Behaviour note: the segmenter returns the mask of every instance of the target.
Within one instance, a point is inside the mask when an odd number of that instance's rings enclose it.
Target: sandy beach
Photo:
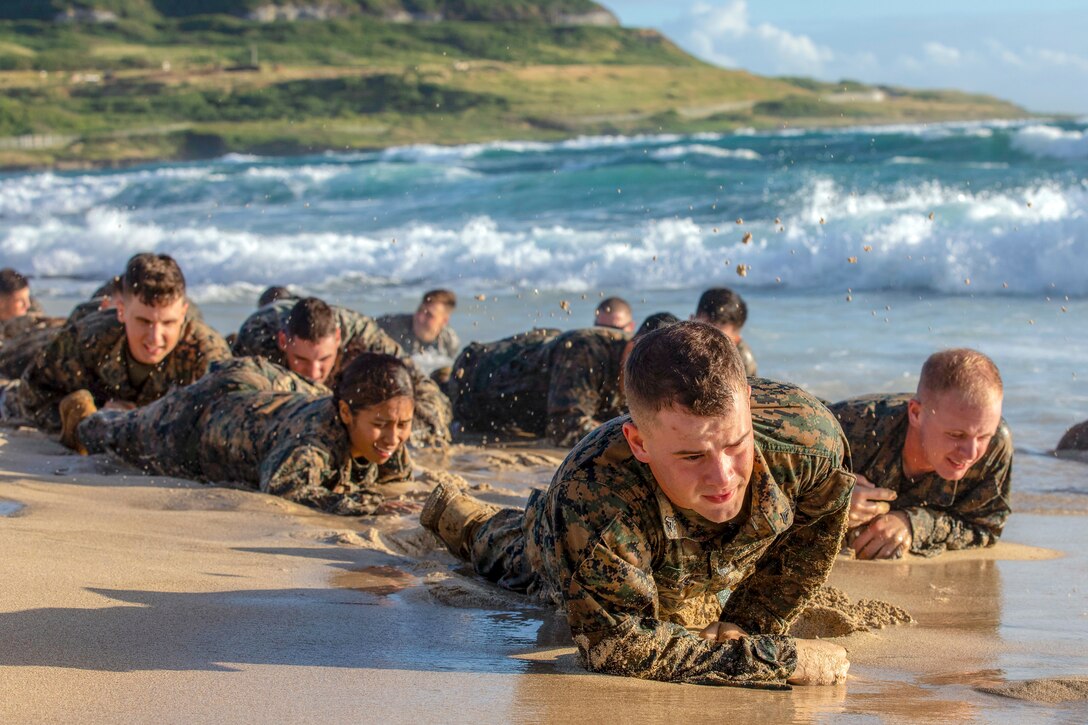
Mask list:
[[[1088,615],[1084,517],[1075,515],[1014,514],[1002,543],[993,549],[897,562],[838,561],[829,583],[853,600],[877,599],[903,607],[916,621],[833,639],[851,651],[851,678],[844,686],[776,692],[663,684],[589,674],[580,668],[562,616],[472,579],[409,516],[359,520],[323,515],[263,494],[135,473],[103,457],[79,458],[35,431],[0,429],[0,573],[5,583],[0,601],[0,722],[191,722],[524,722],[582,720],[710,720],[860,722],[1083,722],[1088,715]],[[425,464],[458,472],[487,500],[518,506],[533,485],[545,485],[562,451],[524,447],[503,450],[465,445]],[[408,500],[422,496],[432,479],[427,475],[397,491]]]

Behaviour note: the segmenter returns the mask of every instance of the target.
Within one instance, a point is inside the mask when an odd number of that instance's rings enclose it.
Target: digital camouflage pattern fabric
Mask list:
[[[189,385],[201,377],[214,361],[230,358],[230,351],[220,335],[202,323],[187,318],[177,346],[163,361],[151,368],[140,384],[134,384],[129,369],[138,365],[131,359],[123,325],[117,319],[116,311],[111,309],[91,314],[79,321],[65,326],[51,343],[40,351],[23,373],[19,396],[21,409],[38,425],[48,430],[57,430],[60,426],[58,403],[66,395],[81,389],[90,391],[99,407],[112,399],[129,402],[142,406],[161,398],[172,387]]]
[[[620,331],[598,327],[562,332],[549,329],[537,329],[492,343],[471,343],[455,361],[448,387],[455,417],[468,432],[509,432],[518,430],[549,438],[558,446],[571,446],[602,423],[623,413],[625,406],[620,380],[623,351],[630,336]]]
[[[39,352],[48,346],[60,332],[60,328],[55,326],[49,326],[29,330],[18,336],[6,339],[0,343],[0,377],[12,380],[17,380]]]
[[[65,320],[61,318],[50,317],[43,314],[31,312],[25,315],[0,322],[0,349],[30,333],[44,329],[56,328],[64,324]]]
[[[373,514],[384,500],[379,484],[410,478],[411,466],[403,447],[388,464],[377,465],[350,457],[350,441],[328,391],[262,358],[242,358],[216,363],[205,377],[189,387],[176,389],[152,404],[131,412],[99,411],[79,424],[79,438],[91,453],[111,452],[147,472],[213,482],[235,482],[331,513],[351,515]]]
[[[381,329],[401,346],[409,355],[430,354],[438,354],[452,359],[456,357],[461,347],[459,338],[454,330],[449,326],[444,327],[435,340],[429,343],[422,342],[415,334],[413,328],[414,315],[410,313],[384,315],[378,318],[377,322]]]
[[[627,417],[608,422],[575,446],[557,472],[547,490],[533,493],[524,512],[505,508],[480,526],[471,540],[471,560],[477,572],[511,590],[533,593],[564,604],[574,640],[588,669],[607,673],[675,682],[784,688],[796,665],[796,646],[787,629],[829,574],[844,532],[854,477],[843,468],[846,444],[836,420],[820,402],[795,386],[754,378],[752,400],[755,458],[746,507],[735,521],[716,525],[691,512],[674,507],[655,481],[649,466],[634,458],[621,430]],[[684,603],[709,595],[725,600],[721,620],[739,624],[750,635],[734,642],[710,643],[682,627]]]
[[[340,354],[325,384],[331,389],[335,389],[342,371],[355,357],[364,352],[390,354],[405,360],[411,368],[416,397],[416,404],[412,438],[413,445],[424,447],[445,444],[450,440],[449,428],[452,421],[452,409],[449,401],[436,383],[420,373],[404,349],[385,333],[372,318],[344,307],[332,306],[337,316],[341,334]],[[277,334],[285,325],[288,316],[297,300],[278,300],[259,309],[243,323],[233,347],[235,356],[262,356],[286,368],[287,362],[277,343]]]
[[[985,454],[960,481],[947,481],[932,472],[910,479],[903,473],[902,452],[908,429],[907,408],[910,394],[864,396],[839,402],[829,407],[839,420],[850,444],[853,471],[868,478],[873,484],[896,491],[899,496],[890,503],[892,510],[904,511],[910,519],[912,530],[911,553],[934,555],[949,549],[961,549],[994,545],[999,538],[1011,510],[1010,502],[1013,450],[1011,434],[1003,418]]]
[[[746,341],[742,339],[739,343],[736,344],[736,348],[741,357],[745,370],[747,377],[754,377],[758,375],[758,366],[754,354]]]

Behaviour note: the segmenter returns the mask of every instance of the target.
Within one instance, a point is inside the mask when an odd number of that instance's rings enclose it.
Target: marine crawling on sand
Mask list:
[[[699,322],[681,322],[649,332],[637,341],[625,364],[626,393],[631,413],[603,424],[574,447],[545,490],[532,493],[526,509],[500,509],[472,498],[455,485],[439,484],[425,505],[420,522],[482,576],[510,590],[537,595],[563,605],[584,665],[592,671],[664,681],[783,689],[792,684],[829,684],[843,681],[849,665],[845,650],[829,642],[788,637],[789,626],[827,578],[844,532],[854,477],[843,468],[846,444],[836,419],[814,397],[791,385],[754,379],[750,388],[738,349],[716,328]],[[679,623],[678,615],[686,603],[710,593],[726,599],[720,619],[694,634]]]
[[[86,391],[75,393],[62,400],[63,443],[81,453],[112,453],[148,472],[212,482],[235,482],[334,514],[357,515],[418,510],[418,505],[385,500],[381,484],[407,479],[412,474],[404,446],[410,434],[415,401],[411,369],[395,356],[363,352],[342,373],[335,394],[259,356],[222,361],[194,385],[175,389],[151,405],[133,411],[97,410]]]
[[[916,394],[872,395],[842,401],[829,407],[838,418],[849,441],[853,468],[858,480],[852,496],[847,543],[861,559],[894,558],[906,552],[932,556],[949,549],[963,549],[995,545],[1011,512],[1010,501],[1013,449],[1011,434],[1002,416],[1003,384],[997,367],[986,355],[970,349],[951,349],[932,354],[923,365]]]

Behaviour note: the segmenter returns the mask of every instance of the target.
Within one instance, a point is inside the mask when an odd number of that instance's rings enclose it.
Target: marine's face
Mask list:
[[[341,420],[347,429],[350,439],[352,458],[363,458],[375,464],[385,463],[410,437],[414,408],[414,400],[408,396],[397,396],[376,405],[353,412],[343,400],[339,404],[339,412]]]
[[[731,324],[720,324],[712,322],[706,317],[701,315],[693,315],[691,320],[702,322],[710,325],[721,331],[727,337],[736,345],[739,344],[742,339],[741,331],[735,326]]]
[[[959,481],[985,453],[1001,421],[1002,398],[996,395],[984,404],[970,403],[954,392],[927,395],[927,400],[912,399],[908,405],[909,424],[917,433],[927,471],[935,471],[942,479]]]
[[[450,308],[442,304],[431,302],[420,305],[413,317],[413,332],[418,339],[425,343],[433,342],[448,323],[451,315]]]
[[[278,332],[277,340],[278,346],[284,354],[289,369],[315,383],[324,384],[328,378],[337,361],[341,338],[339,330],[333,335],[329,335],[312,342],[296,337],[289,337],[282,331]]]
[[[679,508],[693,510],[708,521],[719,523],[730,521],[741,512],[754,463],[754,440],[749,401],[746,396],[726,415],[714,417],[697,416],[679,407],[657,412],[639,427],[632,422],[624,425],[624,433],[636,458],[649,466],[658,484],[669,500]]]
[[[598,313],[595,318],[595,325],[612,328],[628,332],[634,332],[634,322],[629,312],[625,310],[610,310]]]
[[[29,286],[22,289],[6,295],[0,295],[0,321],[5,321],[26,315],[31,305]]]
[[[167,357],[177,346],[185,319],[188,303],[185,297],[180,297],[172,302],[158,306],[146,304],[134,295],[122,294],[117,301],[117,318],[123,323],[130,354],[139,363],[150,365],[157,364]]]

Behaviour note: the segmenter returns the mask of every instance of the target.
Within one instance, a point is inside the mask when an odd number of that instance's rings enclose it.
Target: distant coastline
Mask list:
[[[94,3],[101,13],[92,20],[77,14],[66,20],[0,19],[0,164],[4,171],[120,167],[149,162],[206,159],[230,153],[287,156],[334,151],[365,151],[419,143],[447,145],[505,140],[556,141],[580,136],[723,132],[744,128],[818,127],[1034,118],[1026,109],[994,97],[948,90],[926,91],[842,81],[831,84],[804,78],[772,78],[712,66],[693,58],[656,31],[605,24],[572,24],[573,12],[593,12],[593,2],[554,0],[521,4],[528,20],[407,22],[364,16],[265,22],[229,14],[170,17],[130,9],[141,3]],[[280,13],[299,4],[264,3]]]

